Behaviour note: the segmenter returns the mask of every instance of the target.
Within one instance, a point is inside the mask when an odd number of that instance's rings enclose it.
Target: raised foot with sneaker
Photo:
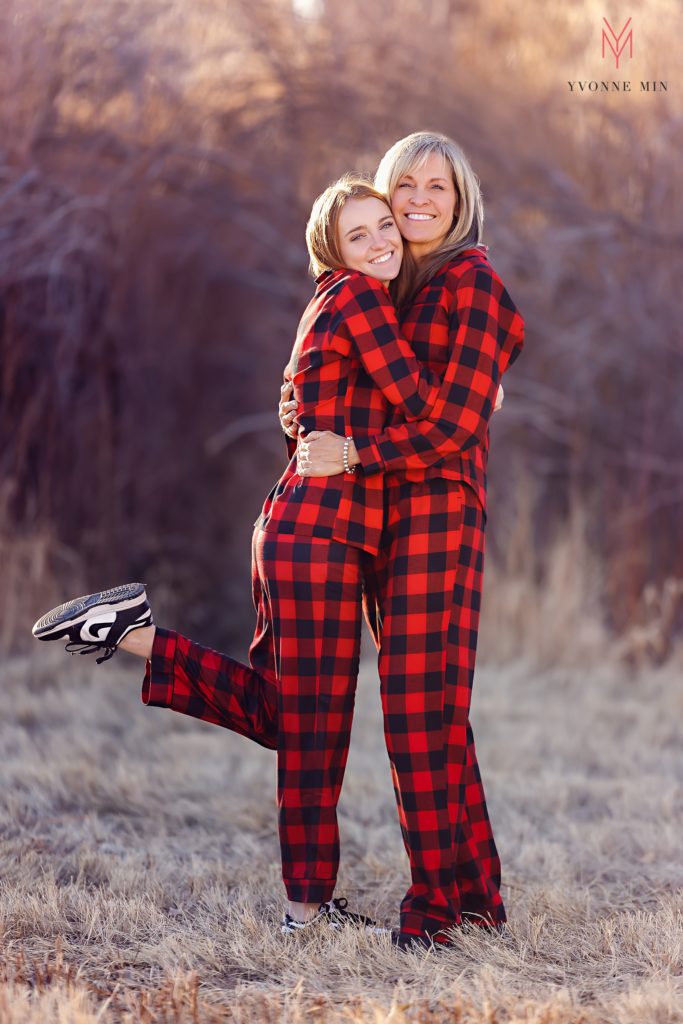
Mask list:
[[[67,640],[65,648],[69,653],[89,654],[104,651],[104,655],[95,660],[99,664],[111,658],[123,638],[135,629],[154,624],[152,614],[147,598],[144,583],[130,583],[104,591],[82,596],[55,607],[40,618],[32,628],[33,636],[42,641]]]

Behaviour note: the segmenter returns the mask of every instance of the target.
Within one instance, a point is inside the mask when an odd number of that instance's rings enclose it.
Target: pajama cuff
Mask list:
[[[332,898],[336,884],[336,879],[325,880],[321,879],[308,880],[283,878],[288,899],[292,902],[307,903],[318,903],[329,902]]]
[[[174,687],[176,640],[177,634],[173,631],[156,627],[151,658],[146,661],[146,670],[142,685],[141,699],[144,704],[153,706],[168,707],[172,706]]]
[[[354,444],[360,460],[360,464],[366,476],[384,471],[384,462],[378,445],[373,441],[371,437],[361,437],[357,439],[354,437]]]

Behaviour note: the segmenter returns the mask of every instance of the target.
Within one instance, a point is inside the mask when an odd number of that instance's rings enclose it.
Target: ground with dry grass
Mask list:
[[[465,932],[459,949],[411,956],[393,950],[383,937],[326,934],[302,941],[281,938],[277,925],[283,906],[275,825],[273,755],[217,728],[139,703],[140,663],[124,653],[103,667],[47,647],[3,666],[0,925],[4,979],[0,992],[2,1022],[240,1021],[498,1022],[502,1021],[661,1023],[683,1020],[681,813],[680,723],[683,706],[678,673],[671,667],[635,673],[615,666],[534,671],[520,663],[478,669],[474,714],[475,732],[503,863],[510,932],[506,939]],[[407,883],[407,865],[399,835],[382,735],[373,663],[367,660],[362,675],[350,761],[341,804],[343,866],[337,893],[388,923],[396,924],[398,903]]]

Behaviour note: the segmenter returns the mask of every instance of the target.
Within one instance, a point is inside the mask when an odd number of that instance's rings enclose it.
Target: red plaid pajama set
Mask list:
[[[227,727],[278,751],[278,806],[284,882],[290,899],[311,903],[332,898],[339,856],[336,810],[347,755],[359,658],[361,595],[378,650],[385,732],[402,831],[411,867],[412,884],[400,908],[403,933],[435,935],[467,912],[492,923],[506,920],[500,893],[500,867],[486,808],[469,718],[483,566],[488,423],[500,378],[522,348],[523,321],[495,272],[479,249],[471,249],[443,268],[418,295],[398,332],[386,292],[372,280],[346,270],[324,275],[302,321],[286,377],[293,380],[298,422],[306,431],[327,429],[353,437],[362,463],[357,473],[325,478],[298,478],[293,443],[289,466],[266,500],[253,537],[254,589],[257,623],[248,666],[159,628],[143,685],[143,702],[171,708]]]

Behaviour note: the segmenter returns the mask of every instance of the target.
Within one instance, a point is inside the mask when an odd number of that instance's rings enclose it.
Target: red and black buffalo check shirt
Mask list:
[[[400,333],[396,311],[387,290],[376,280],[353,270],[327,271],[316,280],[317,289],[300,322],[291,357],[283,376],[292,382],[298,406],[296,420],[305,433],[326,430],[358,440],[381,435],[395,411],[407,425],[431,413],[443,387],[440,377],[428,367],[422,367]],[[359,472],[328,477],[300,477],[297,472],[295,445],[292,441],[289,465],[266,499],[257,523],[262,529],[305,536],[324,536],[377,554],[383,525],[383,480],[380,472],[372,475]]]
[[[408,424],[395,407],[384,431],[377,435],[353,435],[366,481],[384,473],[399,474],[405,479],[420,480],[435,476],[461,480],[471,485],[486,511],[486,472],[489,442],[488,425],[501,377],[521,353],[524,340],[524,320],[484,252],[472,247],[448,263],[422,288],[401,320],[401,331],[420,363],[434,371],[443,381],[441,392],[428,419]]]

